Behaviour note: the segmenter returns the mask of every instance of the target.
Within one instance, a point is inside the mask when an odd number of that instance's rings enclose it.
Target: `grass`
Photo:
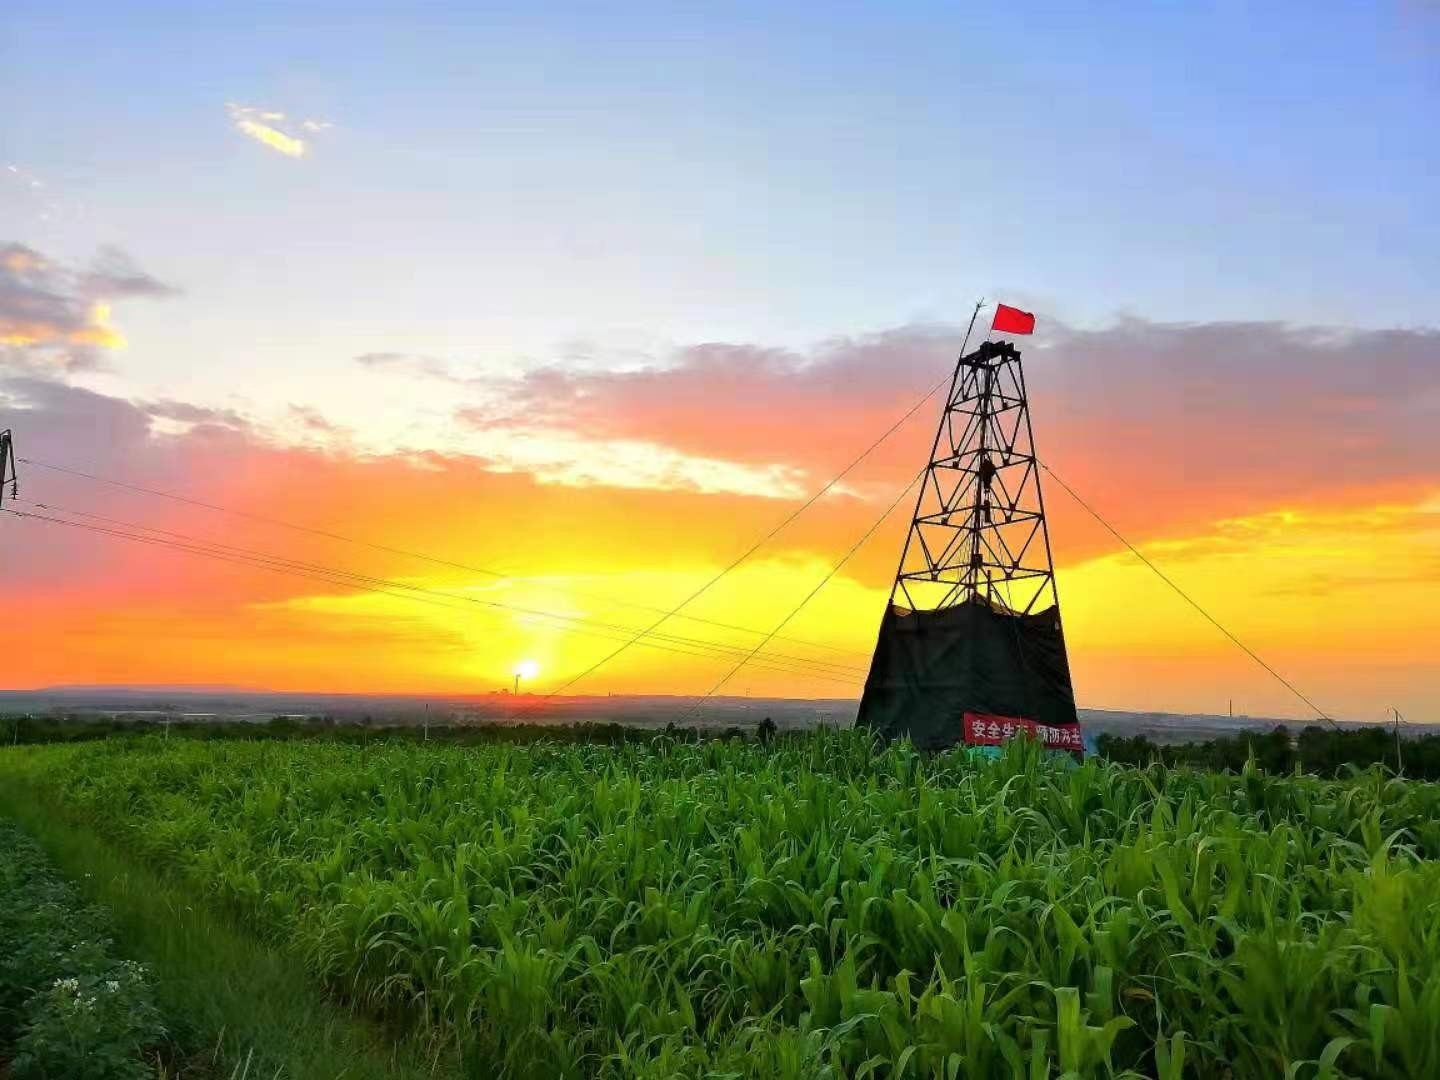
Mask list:
[[[170,1047],[164,1072],[234,1078],[305,1080],[376,1080],[446,1076],[446,1071],[426,1061],[413,1044],[391,1038],[374,1024],[351,1013],[323,991],[300,962],[269,948],[214,908],[195,886],[141,865],[87,828],[75,825],[43,791],[11,775],[0,788],[0,813],[18,822],[92,901],[107,906],[120,946],[131,956],[144,961],[156,977],[155,999],[169,1029]]]
[[[994,762],[871,746],[859,733],[827,734],[760,744],[738,742],[454,747],[137,739],[0,751],[0,779],[47,792],[125,853],[200,891],[336,990],[462,1054],[468,1076],[885,1078],[1040,1077],[1420,1077],[1440,1074],[1440,789],[1369,772],[1338,780],[1246,770],[1238,776],[1092,763],[1064,769],[1019,745]]]

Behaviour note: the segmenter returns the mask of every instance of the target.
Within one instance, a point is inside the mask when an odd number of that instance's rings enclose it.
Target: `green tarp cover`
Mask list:
[[[938,750],[964,742],[963,717],[967,712],[1026,719],[1042,725],[1075,726],[1078,721],[1058,607],[1028,615],[998,611],[983,603],[969,602],[940,610],[911,612],[891,606],[884,616],[856,722],[889,738],[909,736],[918,748]]]

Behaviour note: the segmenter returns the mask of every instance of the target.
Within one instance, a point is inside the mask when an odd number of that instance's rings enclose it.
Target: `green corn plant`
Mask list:
[[[175,874],[304,962],[346,999],[457,1047],[476,1076],[955,1078],[1373,1076],[1440,1076],[1440,862],[1440,789],[1364,771],[1337,780],[1106,765],[1057,766],[1023,743],[988,761],[875,744],[857,732],[827,732],[758,744],[739,741],[449,746],[408,743],[194,741],[149,737],[0,750],[0,780],[47,799],[143,861]]]

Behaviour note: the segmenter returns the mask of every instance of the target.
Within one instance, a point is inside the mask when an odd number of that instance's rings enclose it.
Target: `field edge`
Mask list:
[[[70,819],[39,785],[0,763],[0,813],[33,838],[85,898],[109,908],[120,952],[149,966],[157,981],[157,998],[179,1052],[194,1063],[224,1064],[224,1076],[305,1080],[444,1080],[458,1074],[440,1054],[426,1055],[416,1039],[394,1041],[379,1024],[348,1009],[321,988],[301,962],[268,945],[199,897],[186,883],[148,867],[84,825]]]

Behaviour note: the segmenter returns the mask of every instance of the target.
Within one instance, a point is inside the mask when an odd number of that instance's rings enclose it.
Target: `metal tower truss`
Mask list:
[[[980,602],[999,612],[1031,614],[1058,604],[1051,553],[1020,353],[1012,343],[988,341],[958,361],[890,598],[893,605],[913,611],[942,609],[966,602]]]

